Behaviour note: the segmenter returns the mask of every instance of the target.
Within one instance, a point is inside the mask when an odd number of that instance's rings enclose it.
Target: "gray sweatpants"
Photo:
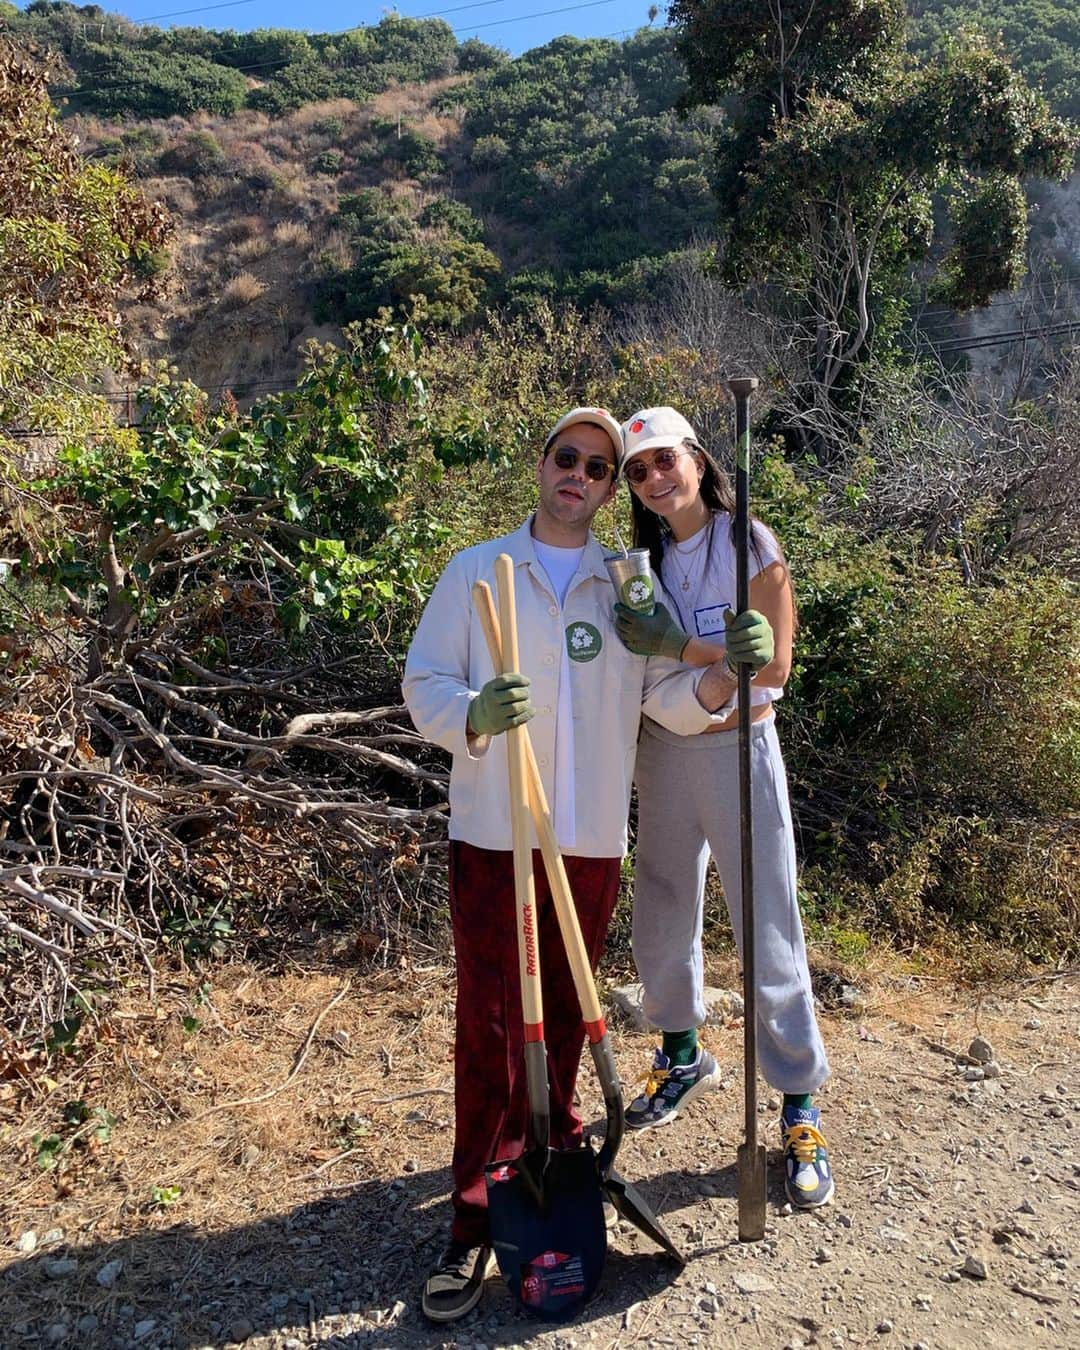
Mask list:
[[[737,730],[683,738],[645,719],[639,743],[635,776],[639,801],[633,918],[633,955],[645,992],[645,1013],[653,1024],[668,1031],[684,1031],[704,1022],[702,931],[705,878],[710,850],[717,864],[737,945],[741,954],[741,884]],[[819,1087],[830,1071],[815,1017],[802,927],[797,900],[794,842],[784,765],[772,717],[751,728],[758,1047],[760,1067],[766,1080],[781,1093],[811,1093]]]

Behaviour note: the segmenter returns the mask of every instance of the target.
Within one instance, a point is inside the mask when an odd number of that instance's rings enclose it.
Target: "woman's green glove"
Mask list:
[[[522,725],[535,715],[535,710],[529,700],[530,682],[527,676],[515,672],[498,675],[483,686],[477,697],[470,702],[468,712],[469,727],[478,735],[498,735],[512,727]]]
[[[651,614],[646,615],[633,610],[618,602],[615,606],[616,627],[619,638],[630,651],[638,655],[648,656],[659,655],[678,661],[688,640],[688,636],[675,621],[665,606],[658,603]]]
[[[730,609],[724,615],[725,625],[726,659],[732,665],[749,664],[755,672],[763,668],[773,660],[775,649],[773,630],[767,618],[758,611],[747,610],[736,616]]]

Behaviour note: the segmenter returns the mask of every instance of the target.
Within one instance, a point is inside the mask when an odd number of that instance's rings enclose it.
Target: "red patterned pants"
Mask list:
[[[529,1114],[524,1066],[519,972],[516,939],[512,853],[482,849],[453,839],[450,843],[450,900],[457,966],[453,1238],[473,1245],[489,1240],[484,1169],[493,1160],[517,1156],[525,1147]],[[557,924],[554,905],[539,851],[533,853],[546,1042],[549,1062],[552,1147],[574,1147],[581,1139],[582,1123],[573,1106],[576,1076],[586,1034]],[[620,859],[567,857],[565,864],[590,962],[595,969],[618,895]]]

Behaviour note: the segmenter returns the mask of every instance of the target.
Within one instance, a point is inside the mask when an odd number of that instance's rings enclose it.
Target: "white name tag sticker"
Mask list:
[[[731,607],[726,604],[695,609],[694,616],[697,636],[704,638],[723,634],[725,627],[724,612]]]

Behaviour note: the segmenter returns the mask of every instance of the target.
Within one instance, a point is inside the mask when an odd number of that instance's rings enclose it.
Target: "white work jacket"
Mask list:
[[[486,849],[512,849],[508,794],[508,767],[504,736],[467,738],[468,706],[495,673],[471,595],[474,582],[484,578],[497,596],[494,563],[503,552],[513,558],[521,672],[529,676],[536,715],[528,725],[546,794],[552,799],[560,670],[564,643],[569,657],[573,725],[576,843],[567,855],[616,858],[626,853],[628,809],[641,712],[679,735],[694,735],[723,719],[707,712],[695,697],[702,673],[665,658],[635,656],[622,645],[614,626],[615,594],[604,564],[604,551],[591,533],[562,609],[533,547],[530,518],[514,533],[467,549],[452,558],[427,603],[408,654],[402,691],[418,732],[452,754],[449,836]]]

